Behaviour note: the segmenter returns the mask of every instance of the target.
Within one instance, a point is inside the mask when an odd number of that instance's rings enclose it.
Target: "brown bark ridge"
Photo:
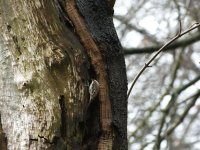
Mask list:
[[[89,57],[90,57],[92,65],[95,71],[100,87],[99,95],[100,107],[100,119],[101,133],[98,145],[98,150],[103,150],[112,149],[112,137],[113,135],[111,125],[112,118],[112,114],[109,94],[109,90],[107,74],[105,67],[105,65],[100,50],[93,39],[85,24],[84,20],[80,14],[76,6],[76,2],[73,0],[68,0],[66,4],[66,10],[70,19],[75,27],[76,32],[80,38],[80,39],[82,43],[86,49]]]
[[[104,149],[116,149],[123,150],[127,149],[127,100],[126,96],[127,88],[126,71],[125,67],[123,51],[115,30],[113,23],[113,13],[108,5],[107,1],[103,0],[91,0],[85,1],[81,0],[71,1],[72,0],[66,2],[66,8],[70,19],[74,25],[76,32],[79,36],[81,41],[85,48],[91,60],[92,65],[96,73],[98,81],[99,81],[101,86],[103,85],[105,89],[100,89],[102,94],[109,93],[105,95],[107,97],[99,97],[100,103],[100,119],[101,129],[104,121],[106,125],[107,124],[105,129],[111,131],[109,126],[112,124],[111,128],[112,130],[112,140],[109,133],[106,137],[106,135],[100,132],[100,142],[105,143],[98,145]],[[108,91],[106,90],[108,85]],[[102,118],[105,116],[108,118]],[[110,104],[111,101],[111,106],[109,106]],[[101,139],[103,136],[103,140]],[[112,145],[110,148],[110,144]]]

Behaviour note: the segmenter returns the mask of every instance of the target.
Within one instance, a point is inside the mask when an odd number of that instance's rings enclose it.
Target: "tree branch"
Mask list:
[[[200,95],[200,90],[198,90],[198,91],[195,95],[193,99],[191,101],[186,107],[186,108],[183,113],[175,123],[168,129],[164,135],[164,136],[161,137],[161,139],[163,139],[171,134],[176,128],[184,119],[188,113],[189,111],[195,104]]]
[[[190,82],[180,87],[172,93],[171,98],[171,99],[166,107],[163,111],[163,115],[162,116],[160,125],[156,139],[155,145],[154,146],[154,150],[158,150],[160,149],[160,145],[163,139],[163,137],[161,135],[162,130],[164,126],[166,118],[168,115],[168,114],[173,106],[175,102],[175,101],[180,93],[195,83],[200,80],[200,75],[198,76]]]
[[[200,35],[199,33],[189,38],[178,41],[173,43],[167,47],[164,48],[163,51],[167,51],[182,47],[185,47],[194,43],[200,41]],[[124,53],[125,57],[127,55],[136,54],[151,53],[152,53],[158,50],[161,46],[162,45],[156,45],[158,46],[153,46],[141,48],[124,48]]]
[[[178,67],[179,69],[181,59],[182,57],[181,52],[179,52],[178,57],[175,61],[174,59],[175,63],[175,66],[173,66],[171,76],[171,80],[167,87],[166,88],[164,92],[165,93],[162,93],[158,100],[157,99],[156,103],[152,105],[152,106],[147,109],[148,111],[147,115],[143,117],[143,120],[141,122],[137,127],[132,133],[129,138],[130,140],[130,137],[137,135],[136,134],[139,130],[140,129],[145,126],[146,121],[148,121],[150,117],[160,104],[165,96],[168,94],[169,94],[169,93],[172,88],[177,75]]]
[[[171,105],[168,105],[167,110],[166,110],[164,115],[163,115],[161,123],[158,134],[157,135],[156,142],[154,146],[154,150],[156,150],[160,149],[160,143],[175,130],[178,126],[184,119],[187,115],[189,111],[195,104],[200,95],[200,90],[198,90],[198,91],[195,95],[193,99],[191,101],[186,107],[186,108],[182,114],[176,122],[169,128],[168,129],[164,135],[162,137],[161,135],[162,129],[164,125],[166,116],[167,116],[167,112],[169,112]],[[189,85],[188,83],[187,85]]]
[[[155,44],[159,44],[159,43],[155,37],[153,36],[155,35],[150,34],[148,31],[143,28],[137,26],[130,23],[129,24],[130,18],[124,18],[124,16],[114,15],[114,18],[120,21],[121,23],[126,25],[126,29],[129,30],[133,30],[141,34],[153,43]]]
[[[157,51],[155,55],[153,55],[153,57],[146,63],[145,64],[141,70],[139,72],[134,79],[130,88],[127,95],[127,100],[129,96],[133,88],[133,87],[141,75],[148,66],[149,68],[150,63],[160,54],[163,50],[176,40],[184,35],[197,28],[200,26],[200,23],[196,22],[198,23],[195,23],[187,29],[181,33],[181,32],[176,35],[175,37],[170,40]]]

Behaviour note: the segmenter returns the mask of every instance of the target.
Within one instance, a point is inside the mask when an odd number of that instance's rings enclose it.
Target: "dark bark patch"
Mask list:
[[[1,113],[0,115],[0,150],[7,150],[7,139],[5,133],[3,132],[1,120]]]
[[[19,54],[20,56],[22,54],[20,46],[18,41],[18,37],[16,36],[12,36],[13,41],[15,44],[15,48]]]
[[[65,100],[64,95],[60,95],[59,100],[59,101],[61,112],[60,116],[61,114],[61,122],[60,129],[61,137],[64,139],[66,139],[67,135],[67,109],[65,105]]]
[[[84,124],[84,132],[83,145],[83,149],[86,150],[84,149],[90,150],[97,149],[98,141],[98,139],[101,133],[100,134],[101,129],[100,131],[99,118],[100,120],[99,111],[99,102],[98,100],[94,100],[89,106],[87,110],[87,112]]]

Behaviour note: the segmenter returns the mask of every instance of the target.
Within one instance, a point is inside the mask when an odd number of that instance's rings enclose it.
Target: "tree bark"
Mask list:
[[[123,52],[115,31],[112,20],[112,11],[107,1],[91,0],[86,2],[80,0],[74,1],[78,12],[84,19],[82,23],[86,28],[98,50],[98,56],[103,59],[96,62],[103,64],[104,72],[106,81],[100,82],[100,91],[99,95],[88,107],[89,99],[88,86],[92,78],[100,80],[102,72],[97,72],[98,66],[93,65],[91,55],[87,52],[95,50],[90,49],[85,45],[77,31],[75,24],[66,9],[70,0],[63,1],[51,0],[38,0],[34,1],[18,0],[0,0],[0,29],[2,34],[0,36],[0,70],[0,112],[1,116],[0,141],[0,148],[12,150],[17,149],[50,149],[54,150],[77,149],[102,149],[101,144],[103,137],[103,145],[105,149],[127,149],[127,133],[126,129],[127,121],[127,111],[126,92],[127,90],[125,68]],[[107,124],[102,115],[102,108],[106,108],[111,114],[108,134],[104,132],[103,124]],[[101,95],[108,95],[107,99]]]

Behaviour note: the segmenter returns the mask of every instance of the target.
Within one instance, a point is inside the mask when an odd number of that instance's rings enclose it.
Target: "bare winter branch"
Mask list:
[[[170,40],[158,50],[156,54],[154,55],[153,56],[150,60],[146,63],[145,64],[141,70],[139,72],[134,79],[128,92],[128,94],[127,98],[129,97],[132,90],[135,84],[141,75],[150,64],[164,49],[166,47],[175,41],[179,38],[193,30],[199,27],[200,25],[200,23],[196,22],[187,29],[181,33],[178,33],[175,37]]]

